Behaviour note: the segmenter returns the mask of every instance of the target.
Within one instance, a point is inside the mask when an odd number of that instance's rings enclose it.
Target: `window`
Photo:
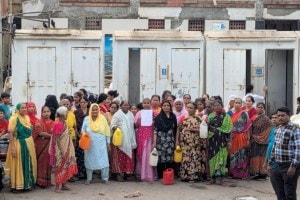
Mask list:
[[[233,20],[235,21],[230,21],[229,25],[229,29],[232,30],[245,30],[246,28],[246,22],[242,20]]]
[[[189,20],[188,31],[199,31],[204,32],[204,28],[206,26],[204,26],[205,24],[203,19],[192,19],[194,20]]]
[[[163,19],[149,19],[148,22],[148,29],[165,29],[165,20]]]
[[[102,22],[100,17],[86,17],[85,25],[85,29],[88,30],[101,30],[102,28]]]

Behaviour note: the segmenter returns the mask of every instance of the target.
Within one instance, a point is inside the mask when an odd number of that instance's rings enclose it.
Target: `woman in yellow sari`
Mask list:
[[[10,118],[9,123],[9,137],[10,143],[8,149],[6,163],[6,168],[10,169],[8,174],[7,174],[10,178],[11,190],[14,192],[19,192],[23,190],[31,190],[36,183],[37,167],[36,155],[34,142],[32,136],[32,128],[29,117],[26,114],[26,103],[19,103],[16,107],[16,113]]]

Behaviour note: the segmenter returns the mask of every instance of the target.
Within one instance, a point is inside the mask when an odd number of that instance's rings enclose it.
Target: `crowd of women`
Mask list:
[[[143,99],[141,103],[132,106],[128,101],[119,101],[117,91],[99,94],[97,102],[90,102],[85,90],[80,90],[72,96],[62,94],[58,103],[56,96],[48,95],[44,105],[41,109],[41,117],[37,117],[37,111],[34,102],[21,103],[16,106],[16,112],[9,118],[8,129],[10,142],[7,154],[6,165],[11,182],[10,186],[13,192],[18,192],[31,189],[36,185],[43,187],[48,187],[55,183],[55,192],[62,192],[62,190],[70,190],[66,182],[85,179],[85,184],[91,184],[96,170],[101,181],[106,184],[108,180],[125,181],[131,179],[137,179],[143,181],[153,181],[161,179],[165,169],[172,168],[180,180],[190,182],[205,181],[209,184],[218,184],[223,185],[223,177],[239,179],[254,178],[252,179],[267,178],[266,157],[271,129],[275,126],[265,113],[265,103],[257,103],[255,108],[253,96],[246,96],[246,103],[239,97],[230,96],[228,106],[224,108],[222,98],[218,96],[203,95],[203,97],[192,100],[190,95],[186,94],[181,98],[177,98],[168,91],[164,91],[161,97],[157,95]],[[78,142],[84,132],[90,137],[90,146],[87,150],[83,150],[79,147]],[[118,127],[122,132],[122,142],[121,146],[116,146],[111,142],[114,132]],[[158,162],[156,167],[149,165],[149,158],[154,147],[158,153]],[[182,159],[180,163],[174,163],[174,150],[179,146],[182,150]],[[208,129],[207,137],[200,137],[200,126],[201,122],[206,122]],[[144,118],[150,111],[150,122],[146,123]]]

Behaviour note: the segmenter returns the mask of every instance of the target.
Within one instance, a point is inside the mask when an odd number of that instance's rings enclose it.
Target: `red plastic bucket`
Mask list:
[[[164,170],[163,175],[163,184],[166,185],[170,185],[174,184],[174,170],[171,168],[167,168],[169,169]]]

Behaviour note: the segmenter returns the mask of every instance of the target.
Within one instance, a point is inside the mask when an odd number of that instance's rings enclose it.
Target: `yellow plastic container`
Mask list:
[[[176,148],[174,152],[174,162],[179,163],[181,163],[182,159],[182,150],[180,146],[176,146]]]
[[[114,133],[113,135],[112,142],[114,146],[121,146],[122,144],[122,131],[118,128],[117,128]]]

